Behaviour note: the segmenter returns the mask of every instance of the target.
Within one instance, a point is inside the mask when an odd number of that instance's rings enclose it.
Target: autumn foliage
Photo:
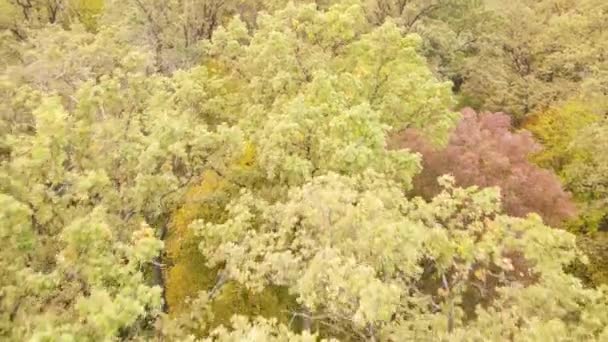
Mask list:
[[[608,341],[608,287],[605,246],[608,215],[608,114],[608,2],[604,0],[289,0],[0,0],[0,240],[0,341],[291,341]],[[467,104],[481,111],[503,111],[510,114],[459,111]]]
[[[545,221],[552,225],[557,225],[575,213],[575,208],[570,195],[564,191],[558,178],[550,171],[540,168],[529,161],[531,155],[540,150],[541,146],[535,141],[530,133],[525,131],[513,132],[510,117],[503,113],[477,113],[471,109],[464,109],[462,113],[462,119],[450,137],[449,142],[446,147],[436,147],[415,130],[406,130],[393,137],[390,143],[393,148],[409,148],[423,155],[423,170],[414,180],[414,193],[428,199],[439,193],[441,189],[435,179],[444,174],[452,174],[460,186],[500,187],[504,209],[508,214],[521,217],[533,212],[541,215]]]

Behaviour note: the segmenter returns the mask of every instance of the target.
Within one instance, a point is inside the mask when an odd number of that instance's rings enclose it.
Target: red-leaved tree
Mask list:
[[[473,109],[464,109],[462,119],[450,137],[448,145],[443,148],[436,148],[416,130],[408,129],[394,136],[389,144],[390,148],[408,148],[423,154],[423,171],[414,179],[414,194],[429,199],[441,191],[436,178],[444,174],[452,174],[459,186],[469,186],[476,185],[481,187],[500,186],[505,211],[511,215],[522,216],[534,212],[542,216],[545,221],[552,225],[558,225],[566,219],[574,215],[575,209],[570,194],[564,191],[556,175],[531,163],[529,159],[530,155],[540,150],[540,146],[528,131],[512,132],[510,117],[502,113],[489,113],[477,114]]]

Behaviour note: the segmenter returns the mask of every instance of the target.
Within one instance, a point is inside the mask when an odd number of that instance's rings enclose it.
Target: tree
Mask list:
[[[579,234],[579,247],[589,255],[590,263],[586,265],[580,265],[575,271],[579,272],[593,286],[607,285],[608,281],[606,262],[605,247],[606,236],[608,229],[608,212],[606,208],[606,202],[608,198],[606,171],[608,166],[606,155],[608,148],[606,137],[608,127],[605,117],[580,130],[573,138],[564,154],[571,157],[562,169],[562,177],[567,188],[572,191],[582,210],[581,215],[569,225],[571,230]]]
[[[75,105],[69,110],[63,106],[59,97],[43,95],[31,115],[33,128],[24,130],[12,126],[13,122],[4,121],[10,133],[2,137],[7,153],[0,169],[1,189],[7,206],[3,206],[3,238],[22,239],[23,231],[28,231],[33,242],[24,242],[29,251],[7,249],[2,260],[11,263],[3,267],[3,293],[12,293],[3,299],[3,336],[9,339],[23,339],[33,337],[95,339],[145,334],[149,321],[157,318],[161,307],[163,278],[156,267],[167,223],[184,190],[208,167],[220,170],[243,151],[239,129],[222,126],[209,128],[195,116],[181,110],[174,94],[180,81],[136,73],[120,73],[117,68],[117,76],[104,76],[98,83],[89,80],[74,93]],[[24,262],[14,264],[10,261],[21,256]]]
[[[326,23],[327,18],[340,23],[347,9],[336,4],[326,12],[306,6],[289,7],[270,16],[258,16],[260,26],[244,49],[234,49],[238,28],[215,31],[212,50],[235,71],[233,75],[240,82],[250,80],[256,87],[247,87],[250,101],[259,105],[250,111],[254,119],[241,122],[252,134],[260,178],[231,203],[224,222],[197,221],[193,225],[201,237],[201,250],[211,267],[220,267],[226,275],[254,291],[277,286],[286,288],[295,296],[301,307],[291,315],[301,318],[303,327],[325,332],[330,336],[361,339],[395,337],[445,336],[469,332],[483,336],[539,333],[543,323],[513,330],[509,328],[485,329],[481,327],[500,327],[504,317],[493,313],[511,307],[513,316],[504,322],[519,321],[517,312],[535,312],[548,322],[554,319],[540,313],[529,297],[537,291],[573,291],[568,298],[595,296],[594,290],[584,290],[578,281],[562,272],[560,264],[571,262],[576,253],[559,256],[551,249],[575,251],[573,235],[539,226],[539,221],[505,218],[509,223],[493,225],[499,206],[498,196],[491,191],[453,190],[455,199],[444,193],[429,204],[418,199],[411,203],[403,197],[402,189],[406,188],[417,168],[398,168],[400,174],[395,174],[385,151],[370,142],[386,140],[387,131],[369,131],[380,123],[402,123],[394,128],[424,126],[428,135],[437,139],[439,130],[406,116],[395,116],[392,107],[384,107],[351,83],[361,78],[363,90],[370,84],[374,96],[374,74],[366,73],[371,43],[393,37],[390,22],[355,40],[350,46],[366,49],[352,49],[334,45],[333,41],[349,41],[354,35],[352,29],[343,31],[335,39],[331,31],[314,30],[313,22]],[[493,278],[481,296],[470,295],[476,287],[468,276],[480,261],[444,252],[455,258],[443,257],[442,246],[427,252],[426,241],[445,241],[432,234],[429,227],[447,227],[445,238],[457,251],[484,250],[471,244],[476,242],[473,222],[486,222],[498,233],[512,228],[518,248],[499,240],[486,245],[507,250],[480,252],[480,258],[490,255],[501,255],[496,262],[483,264],[493,273],[497,267],[513,274]],[[496,292],[502,294],[503,279],[508,279],[505,288],[521,288],[527,300],[510,307],[504,302],[492,310]],[[305,32],[303,43],[311,39],[328,53],[307,45],[305,49],[290,49],[290,24]],[[332,79],[332,55],[340,62],[338,71],[349,74],[350,88]],[[393,50],[382,45],[372,57],[389,59]],[[567,320],[559,323],[564,333],[582,336],[591,331],[570,331]],[[481,321],[467,324],[476,310],[489,310]],[[379,118],[364,113],[374,113],[359,104],[368,100],[372,110],[379,108]],[[429,209],[435,205],[439,218],[425,221]],[[360,141],[353,153],[343,142]],[[428,277],[419,262],[429,259]],[[535,278],[537,272],[557,287],[545,287],[543,277]],[[330,67],[315,73],[322,59]],[[543,242],[524,246],[542,235]],[[356,111],[345,106],[356,99]],[[391,64],[395,75],[399,75],[398,64]],[[288,51],[288,59],[276,51]],[[473,217],[459,211],[470,209]],[[511,293],[507,302],[520,294]],[[460,304],[466,292],[467,304]],[[568,247],[555,245],[567,241]],[[295,70],[291,78],[286,70]],[[357,30],[358,25],[345,26]]]
[[[537,164],[553,170],[560,175],[565,165],[569,164],[576,157],[569,152],[576,152],[575,149],[569,148],[575,138],[580,134],[582,130],[600,119],[600,115],[596,113],[589,103],[584,103],[580,101],[573,101],[558,107],[551,108],[545,111],[534,114],[525,122],[525,128],[534,134],[535,136],[543,146],[543,149],[535,155],[534,160]]]
[[[608,160],[605,152],[608,151],[608,143],[606,140],[606,130],[608,126],[605,119],[599,121],[584,129],[575,137],[569,149],[575,156],[571,162],[563,168],[563,176],[566,183],[580,201],[587,204],[589,213],[596,213],[597,220],[595,225],[592,225],[586,228],[592,231],[603,225],[606,218],[605,204],[608,197],[607,182],[605,171],[608,166]]]
[[[212,265],[224,265],[226,273],[253,289],[260,290],[270,285],[286,286],[303,308],[293,314],[308,317],[315,323],[327,327],[329,335],[355,339],[436,338],[475,336],[484,339],[511,336],[523,337],[543,333],[546,325],[556,324],[557,333],[574,338],[590,337],[602,332],[603,326],[591,329],[583,328],[592,321],[569,321],[560,307],[581,299],[590,306],[570,306],[579,317],[588,317],[586,311],[594,312],[602,305],[594,290],[584,290],[579,281],[563,273],[562,266],[575,256],[574,237],[568,233],[543,226],[538,218],[516,219],[499,215],[500,202],[496,190],[456,189],[449,178],[442,180],[445,191],[428,203],[418,199],[407,201],[392,181],[372,172],[350,177],[333,174],[317,177],[307,184],[292,188],[287,199],[273,204],[261,200],[246,191],[229,206],[229,218],[221,224],[198,222],[193,225],[204,238],[200,248]],[[521,315],[534,315],[538,321],[516,325],[512,322],[526,322]],[[467,311],[465,301],[472,301],[466,305],[477,306],[475,312]]]
[[[557,0],[532,1],[519,0],[502,4],[496,8],[500,24],[493,30],[483,35],[477,47],[479,51],[467,61],[463,91],[467,95],[477,99],[479,106],[485,110],[502,111],[512,114],[518,122],[531,112],[542,110],[566,100],[581,92],[583,84],[594,84],[595,89],[605,89],[606,80],[604,71],[606,63],[605,53],[606,31],[601,28],[606,19],[606,2],[599,0],[587,0],[574,3]]]
[[[423,154],[423,171],[414,180],[414,193],[429,199],[441,191],[435,180],[438,176],[449,173],[453,175],[460,186],[471,186],[475,185],[483,187],[496,186],[500,187],[505,211],[511,215],[522,217],[532,212],[540,214],[549,224],[556,225],[573,216],[575,209],[569,194],[563,191],[558,177],[550,172],[532,164],[528,159],[541,148],[528,132],[513,133],[509,116],[501,113],[488,113],[478,114],[467,108],[463,113],[463,118],[451,136],[446,147],[435,147],[430,144],[419,134],[414,131],[406,131],[393,138],[392,145],[400,148],[407,147]]]
[[[202,43],[210,39],[217,28],[228,23],[235,16],[239,16],[244,19],[250,28],[254,27],[258,11],[274,8],[273,2],[264,2],[253,0],[141,0],[115,1],[109,1],[108,8],[103,19],[105,23],[112,25],[118,24],[129,29],[122,32],[125,41],[138,46],[145,46],[153,53],[157,70],[162,73],[171,73],[178,69],[187,68],[200,64],[205,55]],[[285,1],[276,1],[282,3]]]
[[[283,197],[289,186],[301,184],[315,176],[332,171],[346,174],[372,168],[386,173],[405,186],[409,186],[411,175],[418,166],[417,158],[406,153],[384,150],[384,140],[390,124],[406,123],[422,127],[440,140],[455,116],[446,108],[450,102],[448,86],[433,79],[423,60],[415,54],[416,40],[412,37],[402,37],[395,26],[388,24],[375,30],[367,24],[359,6],[331,7],[327,12],[316,10],[310,4],[298,7],[291,6],[273,16],[260,15],[258,30],[249,38],[242,22],[235,20],[227,27],[216,30],[209,47],[210,54],[218,59],[213,65],[214,71],[231,90],[242,92],[238,98],[229,99],[229,112],[252,111],[237,116],[248,135],[255,156],[250,167],[238,178],[220,176],[221,186],[208,196],[223,201],[233,199],[238,192],[231,194],[226,190],[235,184],[245,184],[259,195],[272,200]],[[214,200],[208,202],[198,197],[195,214],[185,220],[204,217],[207,221],[220,222],[227,215]],[[436,98],[438,115],[421,106],[421,98]],[[185,217],[180,215],[175,238],[183,239],[187,231],[183,226]],[[183,265],[194,258],[180,248],[185,258],[168,273],[183,270]],[[341,30],[344,26],[348,31],[327,32],[321,29],[324,25],[334,25]],[[372,31],[357,37],[350,28]],[[384,59],[378,60],[376,50],[385,50]],[[357,92],[351,90],[351,81],[361,85]],[[191,237],[180,246],[190,246],[195,237]],[[426,83],[424,88],[414,89],[414,79],[420,85]],[[334,45],[349,40],[353,41],[346,46]],[[296,31],[290,27],[296,19]],[[199,271],[210,268],[196,266]],[[410,75],[410,80],[398,75]],[[409,107],[404,112],[403,103]],[[323,58],[326,64],[318,63]]]
[[[391,17],[404,32],[419,34],[423,39],[423,53],[428,60],[434,71],[443,78],[451,80],[454,84],[454,89],[458,92],[465,76],[464,71],[465,61],[475,55],[479,38],[494,29],[495,14],[485,6],[484,1],[474,0],[435,0],[431,1],[383,0],[368,1],[367,15],[371,23],[379,25]]]
[[[75,22],[79,22],[93,32],[97,26],[97,18],[103,10],[104,4],[104,0],[2,0],[0,3],[0,8],[3,12],[0,16],[0,30],[6,30],[12,33],[13,37],[22,41],[26,39],[29,34],[31,29],[37,29],[49,24],[53,25],[57,24],[66,27]]]
[[[128,30],[123,31],[125,40],[133,44],[146,47],[154,53],[155,65],[158,71],[166,73],[172,72],[179,68],[192,66],[201,59],[200,40],[210,38],[213,31],[224,19],[224,6],[226,2],[214,0],[183,1],[128,0],[130,1],[111,2],[105,20],[112,23],[122,23]]]
[[[403,37],[396,26],[389,23],[375,29],[368,25],[360,6],[343,3],[324,11],[316,10],[313,5],[289,6],[273,15],[259,15],[258,28],[252,37],[248,37],[242,21],[235,20],[224,29],[217,30],[209,47],[210,54],[217,57],[220,68],[228,70],[227,79],[232,89],[243,91],[233,111],[245,111],[240,124],[251,134],[250,139],[258,156],[258,165],[269,181],[277,178],[284,183],[300,183],[313,175],[328,171],[351,172],[371,167],[393,173],[398,177],[417,165],[410,156],[384,150],[384,135],[386,131],[407,126],[418,127],[439,140],[444,140],[457,115],[448,109],[451,102],[449,84],[436,81],[416,51],[418,40],[413,36]],[[333,25],[335,31],[325,30],[326,25]]]

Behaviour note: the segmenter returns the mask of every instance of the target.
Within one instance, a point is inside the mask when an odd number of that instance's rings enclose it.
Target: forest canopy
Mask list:
[[[193,0],[0,0],[0,236],[6,244],[0,250],[0,341],[393,341],[416,340],[465,341],[507,340],[608,341],[608,81],[608,2],[601,0],[329,0],[321,1]]]

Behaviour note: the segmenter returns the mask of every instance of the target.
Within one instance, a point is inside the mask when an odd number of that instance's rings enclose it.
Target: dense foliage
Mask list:
[[[511,215],[521,217],[533,212],[541,215],[546,222],[556,226],[573,216],[575,209],[569,195],[562,190],[559,179],[554,174],[531,163],[528,159],[541,148],[533,139],[530,133],[526,132],[513,133],[509,116],[501,113],[488,113],[478,114],[467,108],[463,113],[463,118],[452,133],[446,147],[435,147],[414,130],[407,130],[394,136],[391,143],[397,147],[406,147],[421,153],[423,157],[423,170],[414,180],[414,193],[428,199],[438,194],[441,190],[436,180],[440,175],[452,173],[458,185],[463,186],[500,187],[502,201],[505,211]]]
[[[568,100],[572,97],[587,97],[607,94],[608,78],[606,52],[608,48],[608,33],[605,29],[605,23],[608,17],[608,2],[601,0],[583,0],[575,1],[553,0],[516,0],[495,2],[500,15],[495,28],[481,37],[478,46],[478,53],[469,59],[465,68],[466,81],[463,87],[464,92],[473,100],[473,104],[480,106],[487,110],[509,112],[519,120],[531,112],[545,109],[555,103]]]
[[[605,246],[608,146],[605,117],[608,106],[605,21],[608,11],[603,1],[519,0],[506,5],[482,0],[261,1],[253,0],[0,0],[0,236],[6,243],[0,251],[0,340],[19,341],[178,340],[182,341],[451,340],[608,340]],[[468,103],[485,110],[502,110],[510,114],[478,114],[458,107]],[[523,124],[532,134],[512,128],[511,123]]]

